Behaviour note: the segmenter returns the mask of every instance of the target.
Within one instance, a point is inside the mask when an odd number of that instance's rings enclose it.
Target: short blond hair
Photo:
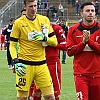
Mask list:
[[[24,5],[26,5],[26,3],[31,2],[38,1],[36,0],[24,0]]]

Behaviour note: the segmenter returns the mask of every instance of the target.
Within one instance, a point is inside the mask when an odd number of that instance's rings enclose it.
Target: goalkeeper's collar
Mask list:
[[[36,17],[35,15],[35,18],[32,19],[30,18],[26,15],[26,18],[32,21],[35,20]]]

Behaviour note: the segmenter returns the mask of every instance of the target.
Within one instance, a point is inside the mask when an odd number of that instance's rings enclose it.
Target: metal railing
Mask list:
[[[23,7],[23,0],[10,0],[0,11],[0,30],[4,25],[8,24],[11,17],[15,17],[16,18],[20,12]]]
[[[0,15],[1,17],[3,13],[4,15],[5,11],[6,11],[15,3],[17,3],[17,0],[10,0],[0,11]]]
[[[23,0],[10,0],[0,11],[0,29],[5,25],[9,23],[9,19],[12,17],[16,17],[15,18],[20,14],[20,12],[23,8]],[[38,8],[38,12],[37,13],[44,15],[46,15],[47,11],[46,13],[46,9],[43,8],[41,9]],[[68,8],[64,8],[64,16],[65,20],[68,20]],[[60,2],[54,2],[53,5],[57,7],[58,7],[59,3]],[[58,19],[61,15],[59,10],[58,8],[57,17]],[[51,14],[51,13],[49,13],[49,14],[52,19]],[[42,2],[43,3],[43,7],[44,7],[44,3]],[[62,3],[63,6],[65,3]],[[49,5],[51,5],[50,2]]]

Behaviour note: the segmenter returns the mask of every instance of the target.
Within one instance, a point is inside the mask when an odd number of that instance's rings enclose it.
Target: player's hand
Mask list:
[[[25,69],[27,68],[24,64],[20,63],[19,62],[17,58],[13,59],[13,61],[15,65],[16,72],[18,76],[24,76],[26,74]]]
[[[40,33],[33,35],[32,39],[33,37],[33,40],[40,41],[47,41],[47,37],[45,36],[44,35],[42,32],[38,32]]]
[[[34,39],[32,40],[43,41],[44,40],[44,36],[43,33],[37,33],[39,34],[35,34],[32,38]]]
[[[90,32],[91,31],[83,30],[83,42],[84,44],[89,40],[90,36]]]
[[[25,76],[26,73],[24,69],[28,68],[23,64],[21,63],[16,63],[15,66],[17,75],[20,76]]]

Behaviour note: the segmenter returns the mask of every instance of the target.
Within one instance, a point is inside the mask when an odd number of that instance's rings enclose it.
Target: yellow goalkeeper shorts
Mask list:
[[[44,65],[34,65],[36,66],[30,65],[24,65],[28,67],[25,69],[26,73],[26,75],[21,77],[16,74],[16,89],[19,90],[25,91],[29,91],[32,81],[33,81],[33,79],[36,84],[37,88],[41,88],[49,86],[53,85],[52,84],[52,80],[48,69],[47,64],[42,64]]]

